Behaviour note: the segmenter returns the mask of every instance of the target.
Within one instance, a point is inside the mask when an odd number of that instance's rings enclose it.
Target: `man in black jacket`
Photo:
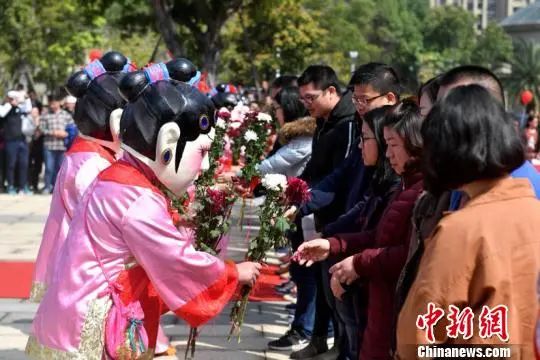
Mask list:
[[[7,172],[8,194],[17,194],[15,186],[15,171],[17,166],[18,180],[18,188],[27,194],[31,193],[27,185],[27,179],[29,151],[25,136],[22,131],[22,119],[25,115],[19,106],[19,100],[20,94],[15,91],[9,91],[7,95],[7,100],[0,110],[0,120],[3,124],[5,143],[5,150],[7,166]]]
[[[317,126],[312,145],[312,155],[301,177],[312,186],[314,186],[341,164],[350,153],[355,150],[354,145],[358,135],[358,122],[355,116],[356,112],[352,100],[352,92],[346,91],[342,96],[335,72],[329,66],[314,65],[307,68],[298,80],[300,91],[301,99],[312,117],[317,118]],[[336,198],[331,205],[317,212],[316,219],[318,226],[323,226],[332,221],[343,211],[345,199]]]

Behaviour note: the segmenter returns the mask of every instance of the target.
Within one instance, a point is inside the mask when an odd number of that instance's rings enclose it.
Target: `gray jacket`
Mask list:
[[[316,122],[314,118],[306,117],[285,124],[280,130],[278,135],[280,143],[283,145],[275,154],[261,162],[257,167],[263,176],[267,174],[282,174],[291,177],[299,176],[303,171],[311,155],[313,135],[316,127]]]

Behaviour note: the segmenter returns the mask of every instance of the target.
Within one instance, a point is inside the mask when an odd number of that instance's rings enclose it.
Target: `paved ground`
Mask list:
[[[232,359],[287,359],[289,354],[266,351],[267,342],[280,336],[287,330],[289,316],[284,308],[284,303],[266,303],[250,303],[240,343],[235,340],[227,342],[226,336],[229,330],[229,306],[213,321],[203,328],[197,344],[196,360],[217,359],[225,360]],[[43,224],[49,209],[50,196],[16,196],[0,195],[0,260],[34,260],[37,254]],[[16,360],[25,358],[23,351],[25,346],[30,325],[37,306],[22,299],[0,299],[0,360]],[[165,357],[161,359],[183,359],[186,339],[189,329],[178,319],[171,315],[166,315],[163,319],[164,331],[171,337],[172,343],[177,349],[177,357]],[[234,219],[231,234],[231,241],[228,248],[228,256],[237,259],[241,259],[246,249],[245,239],[247,231],[256,231],[257,226],[249,226],[241,231],[237,225],[238,221]],[[256,206],[248,204],[246,214],[249,222],[255,223],[251,214]],[[237,206],[234,214],[238,214]]]

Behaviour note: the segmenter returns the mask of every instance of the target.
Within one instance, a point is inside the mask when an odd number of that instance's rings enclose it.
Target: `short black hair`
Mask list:
[[[421,133],[421,129],[423,120],[421,116],[419,107],[414,99],[408,98],[391,107],[388,111],[385,120],[384,126],[389,127],[396,131],[403,140],[405,148],[410,157],[409,161],[405,165],[405,174],[412,174],[420,169],[423,147],[423,141]]]
[[[277,77],[272,83],[271,87],[276,88],[282,88],[290,86],[298,86],[298,77],[295,75],[284,75]]]
[[[366,113],[362,117],[362,122],[366,124],[374,134],[378,150],[378,158],[375,171],[372,182],[376,194],[381,194],[386,193],[389,187],[395,182],[398,177],[391,167],[389,160],[385,155],[387,150],[387,145],[384,139],[384,128],[386,113],[393,107],[390,105],[386,105],[372,110]]]
[[[440,86],[440,80],[442,75],[439,75],[435,77],[430,79],[421,85],[418,91],[417,96],[418,102],[424,93],[425,94],[426,94],[432,104],[435,104]]]
[[[349,83],[350,86],[359,85],[368,85],[372,86],[374,90],[382,94],[393,92],[398,99],[402,92],[402,88],[396,71],[389,65],[382,63],[371,62],[371,63],[364,64],[358,67],[354,72]]]
[[[504,88],[499,78],[490,70],[481,66],[473,65],[464,65],[453,68],[441,76],[439,83],[440,87],[445,87],[459,82],[464,80],[468,80],[474,83],[482,86],[490,91],[494,97],[500,101],[504,107],[505,105]]]
[[[284,117],[285,122],[291,122],[296,120],[307,115],[307,111],[304,105],[300,100],[299,88],[295,86],[289,86],[281,89],[275,97],[275,101],[280,105],[283,111]]]
[[[436,194],[449,189],[456,189],[466,184],[477,180],[497,178],[509,173],[523,164],[525,157],[523,145],[511,119],[506,113],[501,103],[485,87],[475,84],[453,88],[446,97],[438,101],[425,120],[422,127],[422,135],[424,139],[424,165],[426,189]]]
[[[65,96],[65,93],[58,89],[55,89],[49,96],[48,94],[48,99],[47,97],[49,103],[52,102],[62,102]]]
[[[340,90],[339,81],[336,72],[330,67],[326,65],[310,65],[304,71],[298,79],[298,86],[304,86],[313,83],[314,87],[320,90],[325,90],[332,86],[336,89],[337,93],[340,94]]]
[[[531,122],[536,118],[538,118],[538,116],[534,114],[530,115],[529,115],[526,122],[526,127],[528,127]]]

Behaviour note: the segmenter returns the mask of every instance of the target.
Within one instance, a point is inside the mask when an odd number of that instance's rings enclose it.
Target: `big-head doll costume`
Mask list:
[[[119,87],[129,101],[123,112],[120,124],[120,134],[124,156],[101,173],[88,189],[74,217],[65,243],[61,251],[52,281],[36,314],[27,346],[27,354],[33,359],[101,359],[104,354],[114,359],[127,358],[136,353],[153,354],[152,341],[155,330],[141,325],[150,317],[169,309],[194,327],[199,326],[218,314],[233,294],[238,282],[238,274],[235,265],[194,249],[192,233],[174,225],[168,210],[168,201],[158,187],[164,186],[176,194],[182,194],[193,181],[200,169],[209,146],[214,116],[213,103],[191,85],[167,79],[170,75],[158,70],[163,64],[155,64],[150,71],[127,74]],[[154,307],[146,306],[153,301]]]
[[[41,300],[51,280],[58,254],[64,242],[77,205],[81,200],[84,193],[100,172],[112,164],[120,145],[118,138],[120,116],[118,112],[111,116],[115,109],[123,108],[126,103],[118,89],[118,84],[125,74],[131,70],[129,59],[117,52],[108,52],[99,60],[94,61],[82,70],[75,73],[67,80],[66,88],[70,94],[78,98],[74,115],[74,119],[80,133],[66,154],[59,171],[54,189],[49,215],[46,222],[35,268],[30,299],[36,302]]]

